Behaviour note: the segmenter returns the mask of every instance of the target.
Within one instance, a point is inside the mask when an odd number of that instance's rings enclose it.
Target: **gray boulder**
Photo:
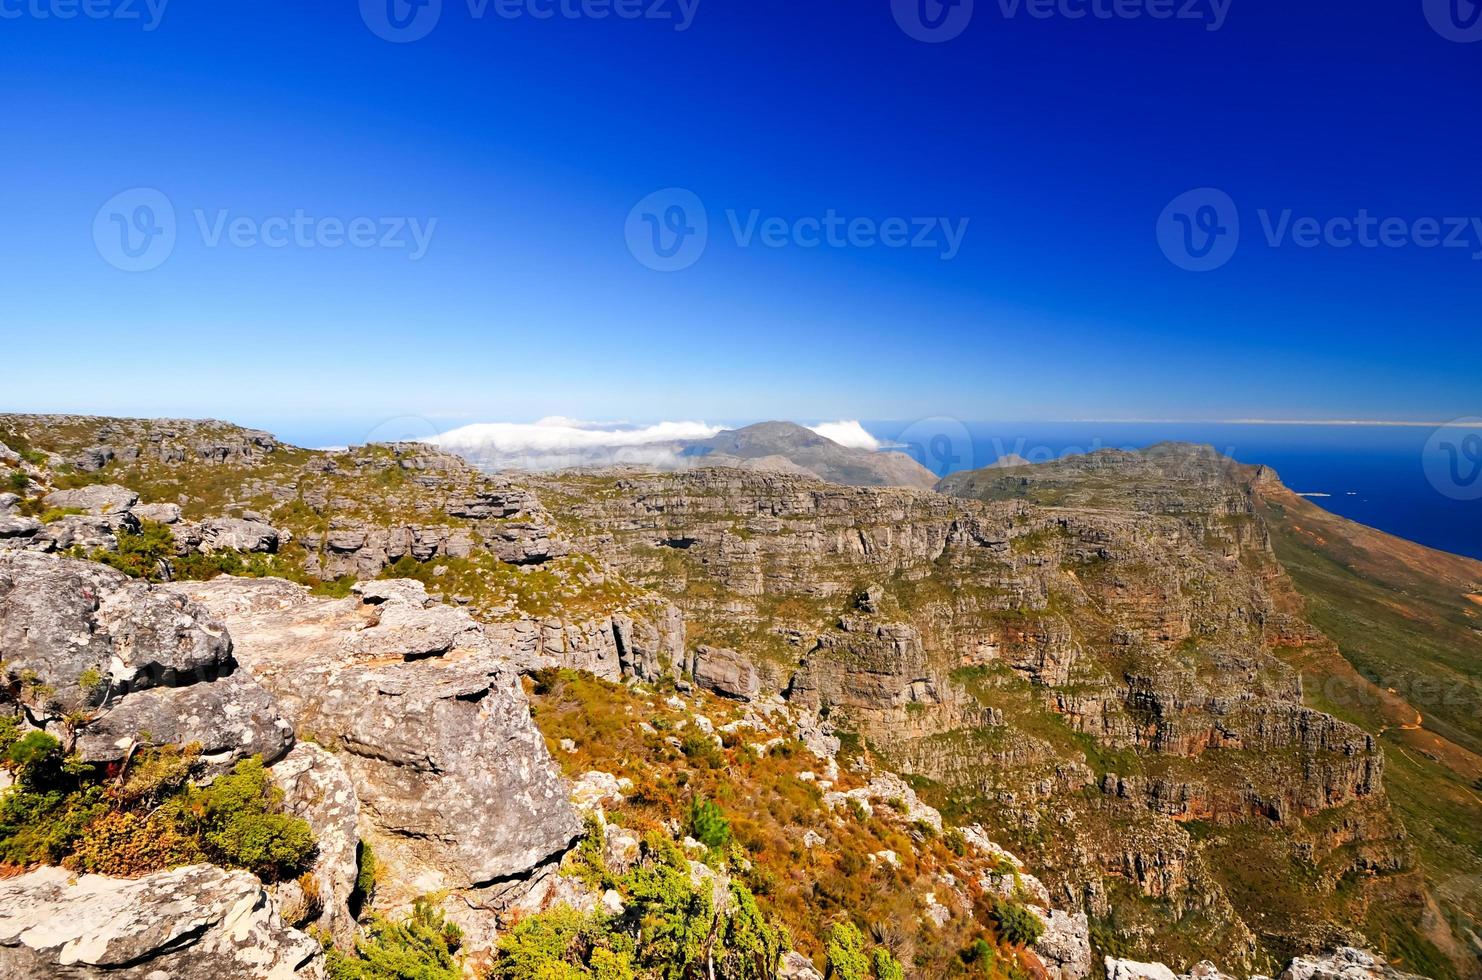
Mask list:
[[[788,951],[783,956],[777,976],[781,980],[823,980],[822,975],[805,955],[796,951]]]
[[[1090,943],[1089,923],[1086,912],[1071,913],[1063,911],[1034,909],[1046,926],[1040,940],[1031,948],[1054,980],[1087,980],[1093,972],[1094,961]]]
[[[0,975],[18,977],[114,978],[118,980],[318,980],[325,975],[320,945],[304,933],[283,926],[275,902],[253,875],[197,864],[128,881],[96,875],[75,876],[60,868],[46,867],[0,882]]]
[[[0,548],[27,544],[43,526],[39,520],[30,517],[5,515],[0,517]]]
[[[213,518],[196,525],[177,526],[174,530],[178,543],[188,550],[197,550],[207,553],[218,551],[259,552],[266,553],[275,552],[284,536],[279,530],[264,522],[238,518]]]
[[[134,505],[132,512],[142,521],[146,520],[167,525],[178,523],[181,519],[182,511],[180,505],[172,503],[151,503]]]
[[[748,701],[760,694],[760,682],[757,672],[750,659],[734,651],[706,646],[700,646],[695,650],[691,663],[691,672],[698,685],[721,695]]]
[[[183,687],[158,687],[131,693],[101,711],[79,733],[75,747],[89,762],[109,762],[123,759],[134,741],[147,739],[151,745],[200,743],[203,762],[225,768],[244,758],[259,754],[269,763],[283,756],[295,742],[292,728],[284,721],[273,698],[240,666],[233,673],[208,683],[198,683]]]
[[[1418,976],[1393,969],[1380,956],[1352,947],[1341,947],[1332,953],[1321,956],[1296,957],[1281,975],[1281,980],[1422,980]]]
[[[319,745],[301,741],[270,770],[273,781],[284,791],[284,811],[306,820],[313,828],[318,846],[311,872],[318,884],[321,912],[312,922],[326,930],[341,949],[350,949],[355,935],[355,922],[348,905],[355,887],[358,865],[360,803],[349,775],[339,758]]]
[[[48,507],[76,509],[95,516],[130,510],[137,502],[139,498],[137,493],[124,487],[110,484],[100,484],[74,489],[55,491],[45,496],[44,502]]]
[[[117,551],[119,533],[137,533],[140,529],[139,521],[131,511],[124,510],[103,514],[68,515],[43,525],[34,537],[41,550],[64,551],[75,547],[90,552],[94,550]]]
[[[258,753],[270,760],[283,755],[292,743],[292,735],[268,693],[235,663],[230,635],[206,610],[177,593],[133,579],[102,565],[33,552],[0,551],[0,644],[10,676],[30,681],[20,685],[20,699],[33,720],[44,725],[81,711],[88,719],[78,727],[77,747],[91,762],[121,759],[136,739],[158,744],[201,743],[209,762],[224,764]]]

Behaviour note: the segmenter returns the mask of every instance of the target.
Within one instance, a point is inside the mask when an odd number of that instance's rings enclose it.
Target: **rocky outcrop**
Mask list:
[[[44,496],[44,503],[49,507],[65,509],[75,509],[91,514],[98,515],[127,510],[133,507],[139,498],[138,494],[124,487],[108,484],[98,484],[75,489],[55,491]]]
[[[690,661],[690,671],[696,684],[721,695],[742,700],[751,700],[761,692],[761,685],[757,672],[750,659],[730,650],[701,645],[697,647]]]
[[[239,658],[279,702],[299,733],[334,751],[348,773],[361,807],[361,836],[370,839],[389,879],[377,892],[377,903],[398,910],[423,893],[447,890],[449,913],[471,930],[472,943],[492,936],[491,920],[560,857],[580,831],[580,823],[530,714],[514,659],[462,611],[431,605],[419,582],[368,583],[357,596],[342,600],[315,599],[306,589],[280,580],[220,579],[176,586],[230,626]]]
[[[272,781],[283,790],[283,811],[306,820],[313,830],[317,845],[311,870],[313,895],[300,894],[294,904],[310,912],[316,907],[320,910],[310,921],[327,932],[341,949],[352,948],[356,922],[349,905],[358,874],[360,804],[351,778],[339,758],[319,745],[302,741],[270,770]],[[282,887],[303,890],[297,881]]]
[[[58,868],[43,868],[0,882],[0,974],[11,977],[117,978],[125,980],[317,980],[325,975],[320,945],[304,933],[283,926],[275,901],[253,875],[197,864],[128,881],[95,875],[76,875]]]
[[[1037,909],[1037,913],[1045,925],[1045,930],[1032,949],[1050,975],[1057,980],[1086,980],[1094,973],[1094,963],[1091,951],[1089,923],[1085,911],[1072,913],[1059,910]]]
[[[1366,951],[1351,947],[1343,947],[1330,954],[1321,956],[1307,956],[1295,958],[1282,974],[1280,980],[1421,980],[1416,976],[1393,969],[1380,957]]]
[[[223,765],[258,753],[271,762],[292,745],[292,733],[266,692],[237,664],[226,628],[198,605],[173,592],[135,580],[97,564],[26,552],[0,552],[0,647],[20,701],[33,723],[60,729],[65,721],[75,734],[77,750],[90,762],[121,760],[144,732],[154,744],[201,744],[206,761]]]
[[[196,550],[206,553],[226,551],[271,553],[277,551],[281,541],[286,540],[287,534],[263,521],[240,518],[212,518],[197,524],[178,524],[171,528],[178,546],[183,552]]]

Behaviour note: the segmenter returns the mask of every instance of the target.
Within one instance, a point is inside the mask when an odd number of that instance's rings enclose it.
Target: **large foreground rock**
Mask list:
[[[102,565],[34,552],[0,551],[0,647],[6,671],[19,683],[19,697],[33,723],[48,727],[68,716],[88,719],[77,726],[79,750],[89,762],[121,760],[145,733],[152,744],[200,742],[208,761],[224,765],[258,753],[270,762],[287,752],[293,736],[269,695],[233,658],[231,635],[205,609],[174,592],[132,579]]]
[[[361,806],[361,836],[371,841],[387,874],[377,890],[377,905],[396,912],[419,894],[448,891],[450,909],[471,932],[471,944],[488,937],[491,918],[518,898],[524,884],[550,870],[580,832],[579,820],[537,728],[508,650],[492,641],[465,612],[429,603],[422,585],[412,582],[367,584],[355,598],[319,600],[299,586],[281,580],[221,578],[176,586],[230,626],[239,658],[277,700],[299,734],[333,751],[345,766]]]
[[[284,927],[275,904],[258,879],[244,872],[230,872],[208,865],[196,865],[126,881],[97,875],[76,876],[59,868],[42,868],[0,883],[0,976],[20,978],[60,977],[135,980],[313,980],[325,976],[320,945],[302,932]]]

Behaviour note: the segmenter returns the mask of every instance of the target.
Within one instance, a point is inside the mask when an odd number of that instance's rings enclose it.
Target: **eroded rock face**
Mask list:
[[[1421,980],[1414,975],[1395,970],[1381,958],[1366,951],[1351,947],[1342,947],[1327,956],[1297,957],[1281,975],[1281,980]]]
[[[1052,977],[1062,980],[1086,980],[1093,974],[1094,964],[1091,953],[1089,923],[1085,912],[1070,913],[1058,910],[1036,910],[1046,927],[1040,939],[1032,948]]]
[[[144,732],[154,744],[200,742],[207,760],[224,765],[258,753],[271,763],[292,745],[292,733],[266,691],[236,663],[227,629],[198,605],[173,592],[132,579],[104,566],[38,553],[0,551],[0,648],[11,676],[31,680],[20,684],[20,699],[33,723],[45,726],[79,712],[88,719],[77,727],[77,748],[89,762],[121,760]]]
[[[358,863],[360,805],[353,783],[341,760],[331,752],[313,743],[300,742],[270,770],[272,781],[284,791],[284,811],[306,820],[313,829],[317,843],[312,873],[317,884],[322,911],[313,923],[327,931],[341,949],[351,948],[356,925],[348,903],[355,887]]]
[[[1104,454],[1066,468],[1006,467],[943,488],[979,501],[898,489],[843,487],[789,476],[717,469],[665,475],[624,470],[531,478],[578,548],[683,608],[692,644],[742,651],[770,690],[864,738],[900,770],[978,795],[1000,832],[1027,825],[1048,842],[1046,890],[1059,901],[1106,916],[1110,883],[1129,882],[1160,911],[1154,932],[1203,909],[1208,950],[1250,956],[1258,942],[1246,921],[1261,910],[1233,907],[1216,876],[1199,862],[1181,820],[1253,826],[1284,841],[1302,834],[1302,819],[1327,811],[1384,809],[1381,753],[1375,740],[1354,726],[1304,706],[1299,677],[1273,638],[1280,568],[1248,487],[1214,453],[1176,446],[1145,454]],[[1332,885],[1348,871],[1394,870],[1405,861],[1394,823],[1365,818],[1342,855],[1327,841],[1290,840],[1291,848],[1334,856]]]
[[[184,550],[196,550],[206,553],[226,551],[271,553],[277,551],[281,540],[286,537],[285,533],[262,521],[239,518],[213,518],[197,524],[181,524],[172,528],[178,547]]]
[[[452,892],[448,908],[476,936],[492,936],[488,920],[519,895],[521,883],[557,860],[580,832],[580,822],[530,713],[513,659],[461,610],[426,605],[425,591],[416,583],[375,583],[348,600],[311,598],[306,589],[280,580],[223,578],[174,586],[230,625],[240,659],[276,698],[298,732],[333,751],[347,771],[361,806],[361,836],[370,839],[388,872],[388,884],[377,891],[377,903],[400,909],[418,895],[441,890]]]
[[[48,507],[68,509],[74,508],[90,514],[107,514],[131,509],[138,501],[140,495],[124,487],[110,484],[98,484],[75,489],[55,491],[45,496],[44,501]]]
[[[690,668],[696,684],[724,696],[744,700],[752,700],[761,692],[761,685],[757,672],[750,659],[734,651],[702,645],[696,649],[691,660]]]
[[[75,875],[58,868],[43,868],[0,882],[0,974],[9,977],[118,978],[122,980],[247,980],[317,980],[325,975],[320,945],[304,933],[285,927],[273,900],[255,876],[197,864],[128,881],[95,875]]]

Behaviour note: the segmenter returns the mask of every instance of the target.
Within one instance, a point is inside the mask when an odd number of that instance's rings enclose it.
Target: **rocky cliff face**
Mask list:
[[[1249,494],[1215,456],[1169,448],[1145,457],[1092,461],[1083,472],[1044,476],[999,468],[986,478],[1007,499],[978,501],[900,490],[839,487],[792,477],[716,469],[677,474],[561,474],[532,483],[578,547],[681,606],[693,641],[748,654],[761,692],[778,692],[854,731],[895,765],[932,781],[944,798],[999,814],[1001,835],[1040,841],[1037,857],[1061,898],[1103,916],[1137,898],[1153,933],[1199,909],[1206,949],[1231,948],[1256,959],[1258,906],[1236,907],[1224,884],[1227,858],[1189,836],[1180,824],[1196,820],[1227,827],[1268,828],[1275,839],[1288,840],[1304,822],[1382,801],[1383,757],[1369,734],[1301,704],[1301,682],[1268,641],[1274,606],[1267,584],[1279,570]],[[1373,865],[1393,870],[1406,864],[1399,829],[1382,817],[1362,821],[1371,838],[1364,859],[1344,865],[1337,845],[1321,845],[1335,882]],[[979,485],[961,480],[945,487],[965,492]]]
[[[520,674],[560,666],[615,680],[694,685],[749,714],[722,730],[696,715],[682,738],[638,722],[656,701],[625,705],[647,748],[668,761],[735,749],[779,712],[795,725],[743,756],[750,779],[773,745],[798,743],[829,758],[826,778],[807,772],[831,809],[881,803],[839,770],[890,768],[911,778],[882,789],[912,835],[936,810],[1009,844],[1042,874],[1031,890],[1055,936],[1039,953],[1051,976],[1082,980],[1092,927],[1183,969],[1214,955],[1227,967],[1256,968],[1350,941],[1397,894],[1416,895],[1412,853],[1384,792],[1385,757],[1371,734],[1304,703],[1303,660],[1318,638],[1275,555],[1256,491],[1270,479],[1191,448],[1100,454],[1043,467],[1005,466],[944,481],[941,492],[822,483],[810,477],[736,468],[492,478],[421,444],[310,453],[216,423],[113,421],[0,416],[0,437],[23,439],[27,454],[0,453],[29,489],[0,497],[0,652],[27,724],[49,728],[97,763],[122,761],[136,742],[201,742],[213,767],[261,753],[291,810],[312,823],[322,843],[313,868],[323,902],[312,910],[289,882],[267,890],[265,930],[284,907],[345,946],[356,930],[347,906],[360,842],[372,843],[388,872],[376,906],[395,915],[431,891],[481,950],[503,923],[571,892],[555,869],[581,829],[541,732],[534,727]],[[81,558],[108,558],[154,580],[230,568],[274,577],[145,583]],[[28,924],[0,946],[42,964],[62,955]],[[895,868],[901,856],[881,841],[869,864]],[[786,844],[795,859],[827,838],[817,833]],[[808,793],[799,772],[785,788],[786,808]],[[676,790],[657,772],[648,807]],[[944,882],[964,910],[979,892]],[[165,548],[128,564],[165,527]],[[1002,868],[977,883],[985,895],[1004,885]],[[939,927],[956,913],[934,905],[923,913]],[[318,963],[297,960],[272,970],[313,971]]]

